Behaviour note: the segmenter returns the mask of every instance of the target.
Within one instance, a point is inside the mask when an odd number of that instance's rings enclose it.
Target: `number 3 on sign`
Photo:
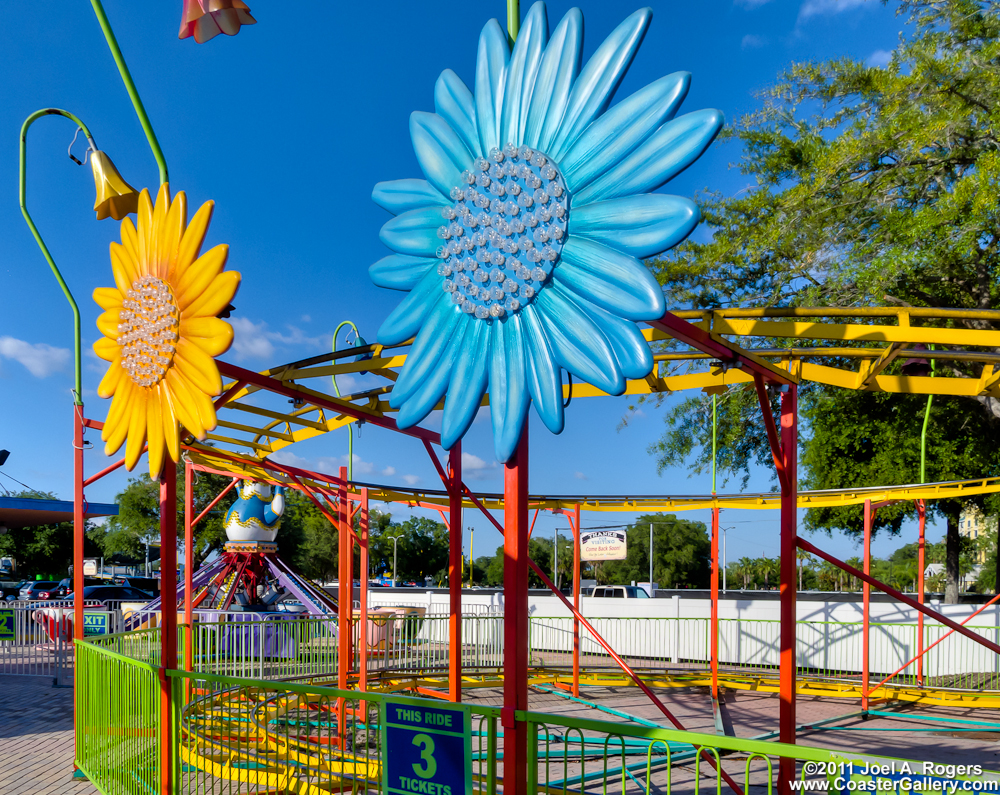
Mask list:
[[[416,775],[424,779],[430,778],[434,776],[437,770],[437,763],[433,756],[435,745],[433,738],[426,734],[421,733],[414,736],[412,741],[413,745],[420,746],[422,750],[420,756],[424,764],[413,764],[412,767]]]

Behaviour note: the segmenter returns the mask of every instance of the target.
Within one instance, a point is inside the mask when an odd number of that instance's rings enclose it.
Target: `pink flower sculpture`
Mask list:
[[[179,35],[181,39],[193,36],[197,43],[204,43],[221,33],[232,36],[238,33],[242,25],[250,25],[256,23],[245,3],[240,0],[184,0],[182,19]]]

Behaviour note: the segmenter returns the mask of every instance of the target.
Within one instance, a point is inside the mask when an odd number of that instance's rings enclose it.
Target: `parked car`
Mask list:
[[[51,598],[65,598],[73,589],[73,578],[69,577],[59,581],[56,591],[58,595]],[[84,586],[99,585],[107,584],[107,581],[99,578],[89,577],[84,577]]]
[[[643,588],[635,586],[607,585],[605,586],[598,586],[593,589],[591,596],[601,598],[649,598],[647,591]]]
[[[120,578],[116,578],[115,584],[135,588],[149,593],[158,596],[160,591],[160,580],[156,578],[150,577],[127,576]]]
[[[83,589],[84,600],[99,601],[106,604],[110,602],[149,602],[154,598],[150,593],[129,586],[109,585],[91,585]]]
[[[9,582],[5,584],[0,584],[0,597],[4,601],[12,601],[17,600],[21,589],[31,584],[30,581],[24,580],[14,582]]]
[[[58,592],[59,583],[56,581],[31,581],[21,588],[18,595],[18,600],[51,600],[61,598]]]

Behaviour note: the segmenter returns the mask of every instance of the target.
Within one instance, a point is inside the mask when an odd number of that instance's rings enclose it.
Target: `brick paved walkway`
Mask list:
[[[73,688],[52,688],[52,677],[0,675],[0,792],[4,795],[97,795],[98,791],[90,782],[72,778],[74,747],[72,708]]]

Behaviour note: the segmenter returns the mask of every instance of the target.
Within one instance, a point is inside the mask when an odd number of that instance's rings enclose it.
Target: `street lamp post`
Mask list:
[[[397,547],[398,539],[402,537],[402,535],[398,535],[394,536],[387,536],[387,538],[391,539],[394,545],[393,562],[393,577],[392,579],[393,587],[397,587]]]

